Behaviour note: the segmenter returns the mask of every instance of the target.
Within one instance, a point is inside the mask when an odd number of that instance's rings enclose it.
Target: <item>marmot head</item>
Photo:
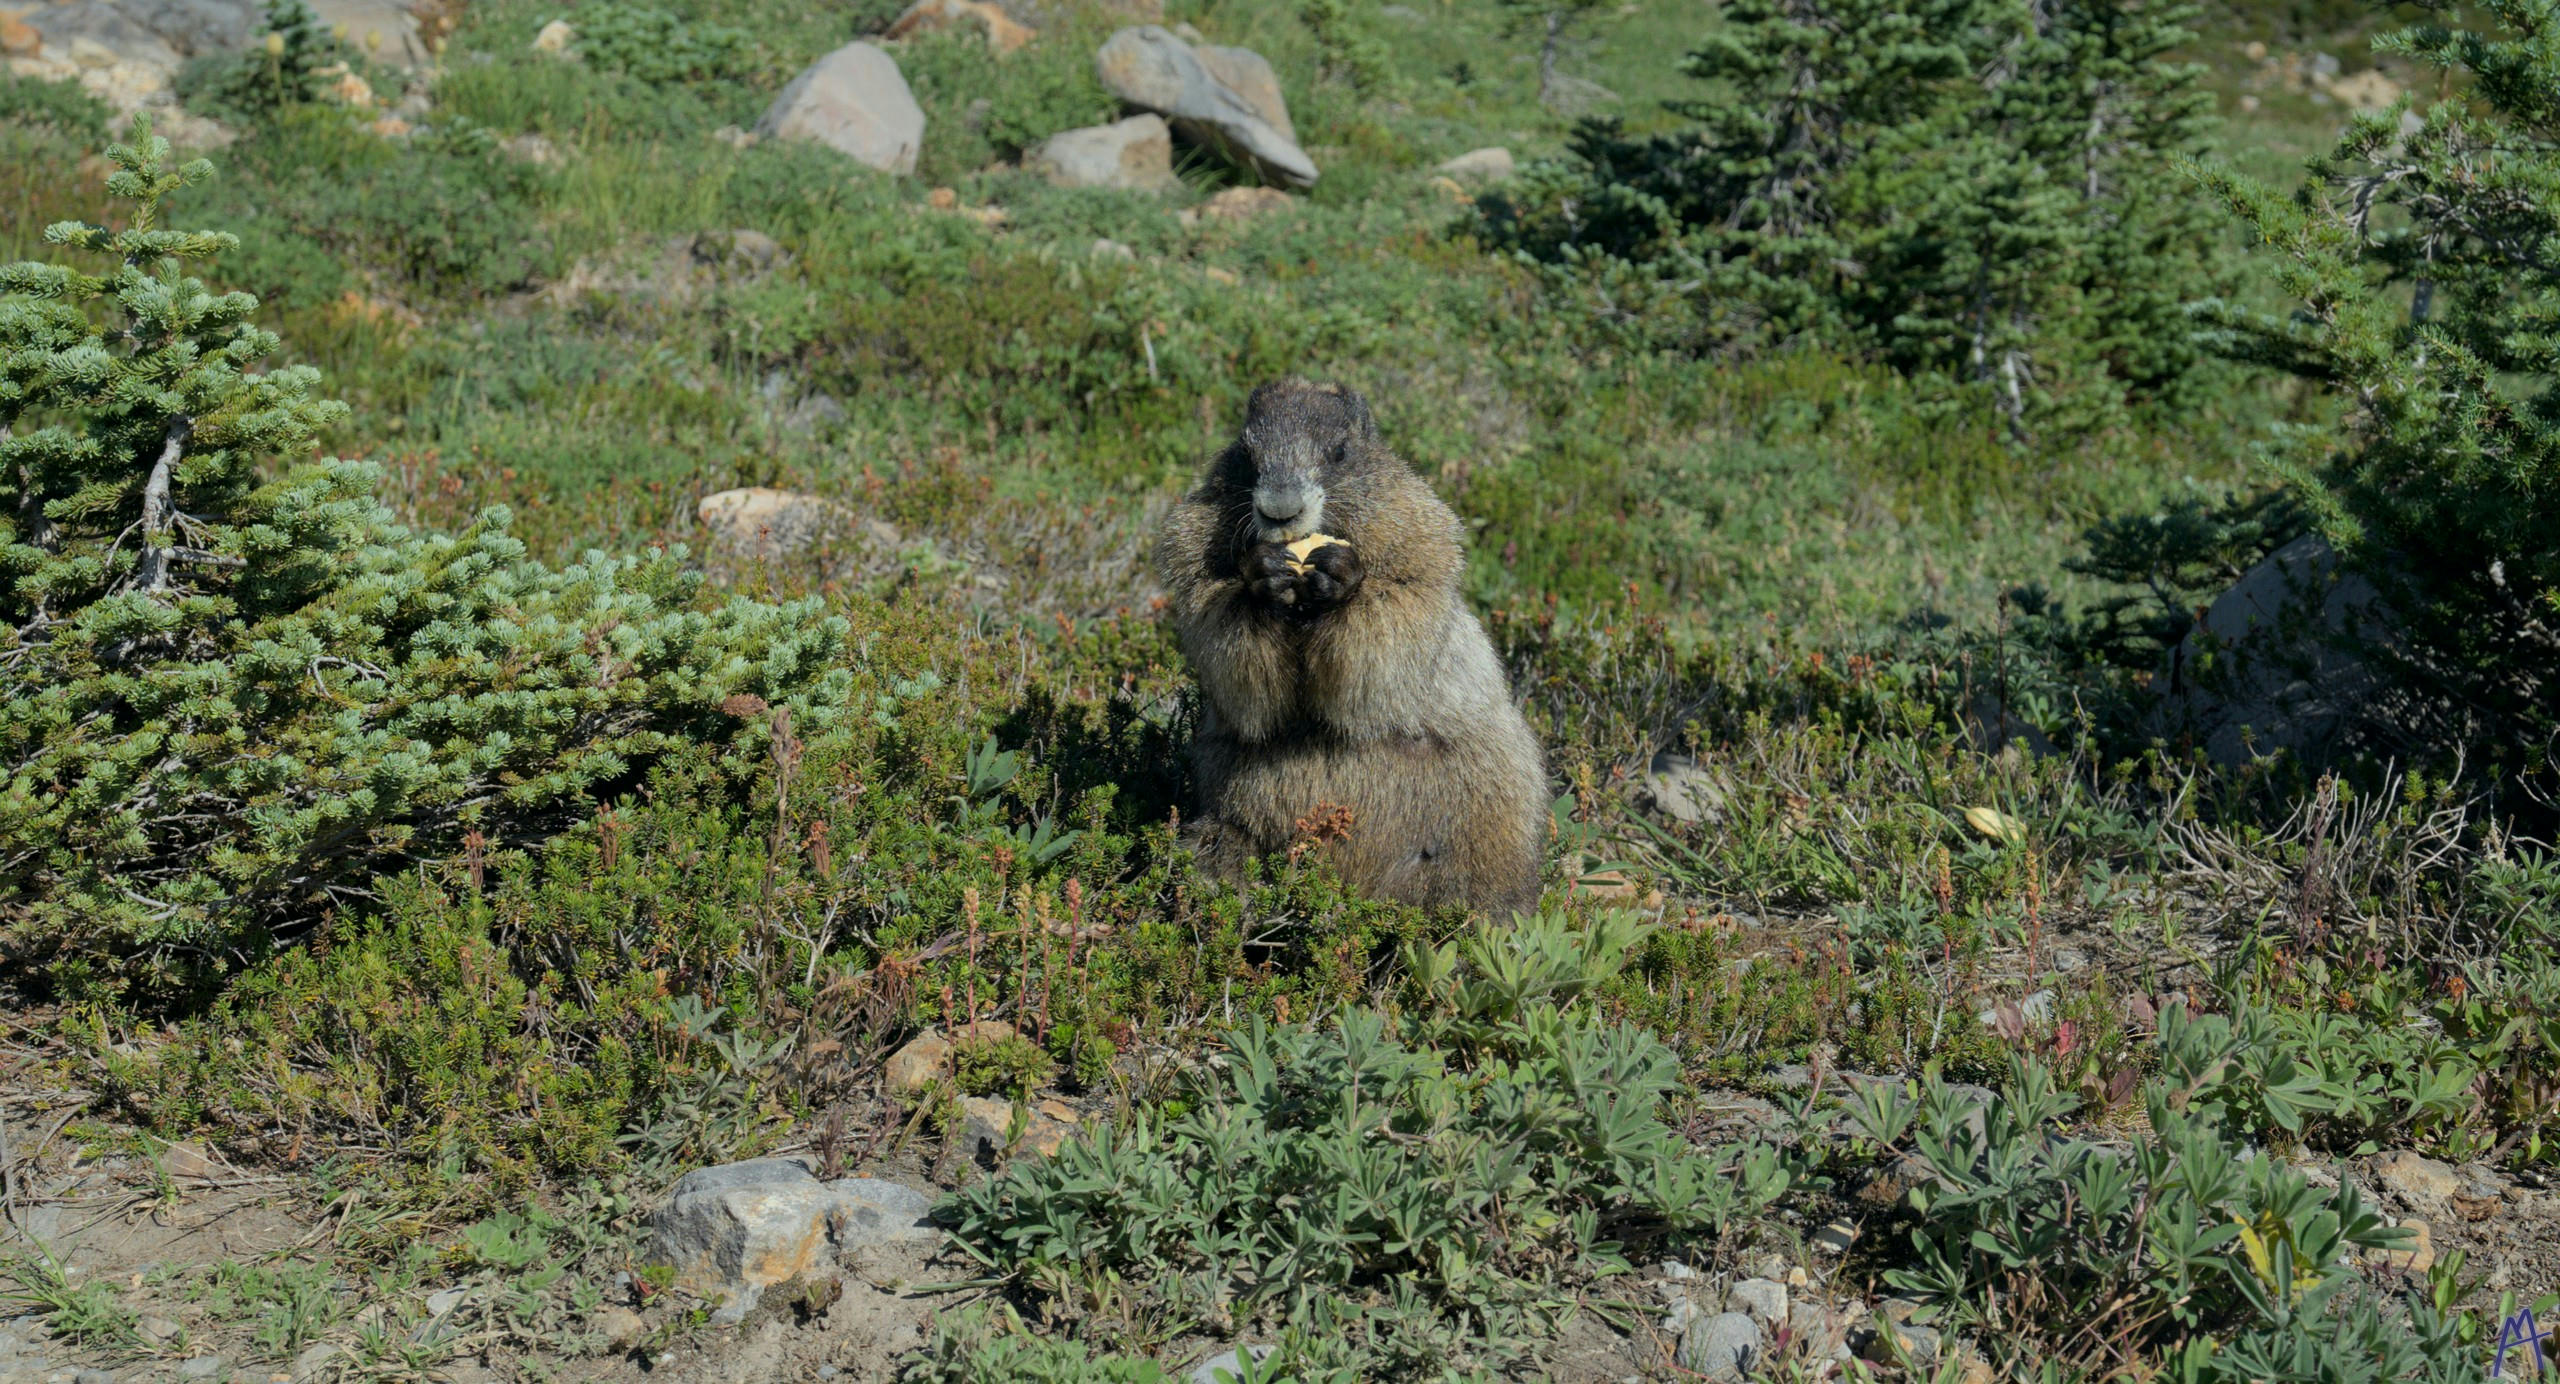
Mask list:
[[[1340,385],[1285,379],[1259,387],[1251,396],[1242,433],[1217,466],[1220,480],[1229,492],[1247,499],[1246,528],[1253,541],[1283,543],[1326,530],[1328,503],[1332,505],[1336,533],[1367,492],[1366,479],[1396,462],[1383,445],[1367,404],[1358,393]]]

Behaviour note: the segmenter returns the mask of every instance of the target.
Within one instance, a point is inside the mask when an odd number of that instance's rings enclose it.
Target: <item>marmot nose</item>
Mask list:
[[[1303,488],[1293,487],[1286,489],[1258,489],[1254,496],[1256,509],[1265,520],[1275,523],[1284,523],[1300,516],[1306,508],[1307,494]]]

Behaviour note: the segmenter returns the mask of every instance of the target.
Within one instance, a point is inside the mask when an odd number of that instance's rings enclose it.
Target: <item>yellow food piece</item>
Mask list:
[[[1286,548],[1298,566],[1302,569],[1315,550],[1343,541],[1328,534],[1314,533],[1289,543]]]

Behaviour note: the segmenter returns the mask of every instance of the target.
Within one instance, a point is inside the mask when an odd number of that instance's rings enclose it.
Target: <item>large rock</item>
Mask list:
[[[1761,1328],[1751,1317],[1739,1312],[1727,1312],[1692,1322],[1684,1334],[1678,1352],[1679,1365],[1715,1381],[1739,1381],[1755,1371],[1765,1349]]]
[[[723,543],[754,553],[770,556],[794,551],[849,525],[854,516],[845,507],[822,497],[767,487],[747,487],[714,493],[704,498],[698,506],[698,517]]]
[[[2313,535],[2291,542],[2249,571],[2205,611],[2202,624],[2175,649],[2161,709],[2164,732],[2192,735],[2218,763],[2237,764],[2280,750],[2317,757],[2382,714],[2387,683],[2346,641],[2383,634],[2387,612],[2371,582],[2344,570],[2327,542]]]
[[[1171,131],[1162,117],[1147,112],[1109,125],[1070,130],[1054,135],[1023,154],[1023,168],[1043,174],[1052,184],[1064,187],[1098,187],[1157,193],[1177,183],[1171,163]]]
[[[722,1316],[733,1321],[754,1305],[765,1288],[833,1268],[841,1253],[873,1245],[938,1237],[928,1218],[934,1201],[924,1193],[898,1184],[865,1178],[821,1183],[799,1159],[769,1158],[699,1169],[679,1180],[652,1218],[652,1257],[675,1268],[677,1285],[696,1296],[723,1301]]]
[[[782,89],[758,123],[756,133],[768,137],[817,140],[872,168],[898,174],[913,173],[926,122],[894,60],[881,48],[857,40],[819,59]]]
[[[21,15],[54,54],[67,54],[75,39],[88,38],[122,61],[151,65],[173,72],[186,59],[245,48],[268,31],[265,9],[260,0],[74,0],[67,4],[36,6]],[[427,56],[414,16],[396,0],[311,0],[323,27],[336,31],[370,57],[405,66],[421,65]]]
[[[1298,140],[1277,75],[1269,62],[1258,53],[1245,48],[1195,44],[1191,50],[1204,69],[1216,80],[1238,95],[1272,128],[1294,146]]]
[[[887,27],[883,37],[901,41],[916,34],[957,29],[974,29],[983,33],[991,50],[1000,55],[1012,53],[1030,42],[1037,35],[1033,29],[1014,20],[1001,6],[982,0],[918,0]]]
[[[1303,187],[1314,185],[1319,170],[1296,143],[1264,117],[1251,99],[1218,79],[1186,43],[1160,26],[1147,25],[1119,30],[1099,50],[1096,61],[1100,82],[1126,104],[1163,115],[1184,138],[1217,150],[1269,183]]]

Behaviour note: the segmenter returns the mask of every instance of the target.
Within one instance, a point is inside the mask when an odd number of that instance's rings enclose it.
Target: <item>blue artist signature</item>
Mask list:
[[[2502,1377],[2509,1350],[2517,1348],[2520,1366],[2524,1359],[2524,1352],[2529,1349],[2533,1375],[2540,1376],[2546,1368],[2547,1359],[2544,1348],[2545,1335],[2539,1327],[2533,1309],[2527,1308],[2508,1317],[2502,1325],[2497,1341],[2491,1377]]]

